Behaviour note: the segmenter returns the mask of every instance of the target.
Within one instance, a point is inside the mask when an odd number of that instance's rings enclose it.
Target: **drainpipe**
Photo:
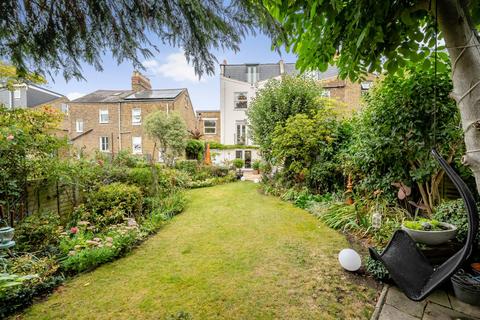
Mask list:
[[[118,146],[120,152],[122,149],[122,145],[121,128],[121,104],[119,101],[118,106],[118,140],[119,138]]]

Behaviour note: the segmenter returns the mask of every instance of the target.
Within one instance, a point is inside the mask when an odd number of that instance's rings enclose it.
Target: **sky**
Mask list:
[[[154,58],[143,62],[147,70],[141,72],[151,79],[152,88],[157,89],[180,88],[187,88],[195,110],[219,110],[220,91],[219,66],[214,76],[205,76],[199,80],[192,68],[186,61],[181,48],[175,48],[164,45],[159,45],[160,51]],[[133,69],[131,62],[126,62],[119,65],[107,54],[103,62],[103,72],[96,71],[93,67],[86,64],[82,65],[84,80],[77,81],[73,79],[66,82],[61,74],[47,79],[49,83],[45,87],[69,97],[71,100],[100,89],[130,89],[130,80]],[[270,41],[265,35],[248,36],[240,45],[240,51],[236,53],[232,51],[213,51],[220,64],[225,59],[230,64],[255,63],[275,63],[282,59],[286,62],[296,62],[295,56],[284,52],[280,54],[271,50]]]

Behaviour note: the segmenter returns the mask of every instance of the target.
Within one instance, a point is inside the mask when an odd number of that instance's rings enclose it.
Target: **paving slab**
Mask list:
[[[378,319],[381,320],[416,320],[420,319],[420,318],[412,316],[390,305],[386,304],[384,304],[380,315]]]
[[[444,290],[437,290],[435,291],[427,297],[427,301],[431,301],[437,304],[448,308],[452,308],[450,301],[447,294]]]
[[[385,303],[392,306],[401,311],[414,317],[420,318],[422,315],[427,301],[417,302],[413,301],[407,298],[404,293],[399,290],[398,288],[394,287],[390,287],[387,295]]]
[[[460,312],[476,318],[476,319],[480,319],[480,307],[478,306],[474,306],[463,302],[457,299],[453,294],[449,293],[449,298],[453,309]]]
[[[475,320],[479,318],[477,318],[468,316],[464,314],[446,307],[439,305],[435,303],[429,302],[426,307],[422,320]]]

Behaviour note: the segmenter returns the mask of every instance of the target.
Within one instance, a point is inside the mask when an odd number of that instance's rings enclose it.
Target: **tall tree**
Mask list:
[[[215,48],[238,50],[238,43],[247,32],[255,32],[254,28],[261,19],[267,32],[274,32],[278,29],[273,19],[263,10],[255,10],[260,5],[252,4],[241,6],[246,1],[186,0],[179,1],[171,0],[154,1],[148,0],[130,0],[122,1],[100,0],[1,0],[0,5],[0,57],[16,66],[21,74],[28,70],[53,72],[61,70],[67,79],[71,77],[81,78],[81,62],[92,65],[98,70],[102,70],[102,55],[109,50],[118,63],[125,60],[132,61],[136,67],[141,66],[141,60],[152,56],[158,49],[157,44],[162,43],[182,47],[188,60],[192,62],[198,74],[213,73],[216,60],[210,49]]]
[[[435,19],[438,18],[438,26],[448,51],[438,55],[448,55],[451,63],[453,84],[453,91],[451,95],[456,101],[460,111],[463,129],[465,132],[466,154],[463,162],[473,170],[477,183],[477,189],[480,190],[480,42],[476,27],[480,21],[480,0],[421,0],[399,1],[394,0],[376,1],[337,0],[289,1],[263,0],[262,4],[281,25],[287,36],[286,40],[279,39],[275,42],[278,47],[284,45],[298,55],[297,65],[304,70],[320,68],[325,70],[328,65],[335,63],[340,67],[341,76],[356,79],[367,72],[381,71],[386,70],[391,73],[411,62],[428,66],[430,62],[426,57],[430,55],[435,43]]]
[[[178,114],[174,112],[167,113],[160,110],[148,115],[145,120],[145,129],[148,135],[154,139],[158,147],[161,152],[164,159],[167,164],[172,165],[177,157],[181,156],[185,151],[187,143],[188,132],[183,118]]]

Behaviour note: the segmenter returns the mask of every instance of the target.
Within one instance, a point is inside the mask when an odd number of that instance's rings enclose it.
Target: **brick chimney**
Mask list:
[[[285,65],[283,60],[282,58],[279,62],[280,75],[283,75],[285,72]]]
[[[132,90],[136,92],[142,91],[145,90],[151,90],[151,87],[150,80],[139,72],[140,71],[134,71],[131,78],[131,82]]]

